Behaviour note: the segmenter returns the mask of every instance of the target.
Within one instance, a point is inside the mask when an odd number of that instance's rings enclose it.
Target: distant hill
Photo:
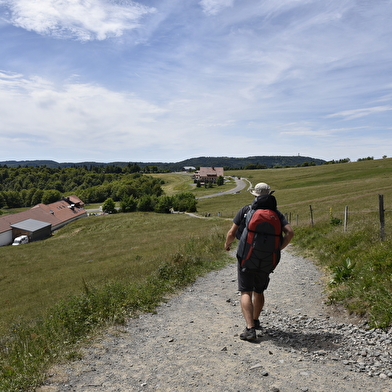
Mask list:
[[[269,168],[279,166],[294,166],[301,165],[305,163],[313,163],[317,165],[320,165],[326,162],[325,160],[317,159],[311,157],[295,156],[253,156],[251,157],[238,158],[228,157],[205,157],[191,158],[178,163],[181,167],[186,166],[204,166],[213,167],[236,168],[243,168],[248,165],[264,165]]]
[[[82,166],[106,166],[110,165],[124,167],[130,163],[139,165],[142,168],[146,166],[155,166],[162,170],[176,171],[180,170],[184,167],[190,166],[197,167],[201,166],[214,167],[223,167],[226,169],[241,169],[249,165],[264,165],[269,168],[276,167],[294,166],[301,165],[305,163],[320,165],[327,161],[310,157],[298,156],[253,156],[251,157],[238,158],[230,157],[200,157],[187,159],[183,161],[174,163],[154,162],[111,162],[107,163],[89,162],[69,163],[65,162],[61,163],[51,160],[40,160],[4,161],[0,162],[1,166],[15,167],[22,166],[45,166],[51,168],[62,168]]]

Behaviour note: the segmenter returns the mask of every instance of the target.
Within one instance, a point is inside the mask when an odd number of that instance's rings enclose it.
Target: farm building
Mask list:
[[[200,167],[200,169],[196,171],[195,170],[194,177],[195,181],[198,181],[206,183],[209,182],[216,183],[217,179],[221,176],[223,177],[224,176],[224,172],[223,167]]]
[[[0,246],[8,245],[12,243],[15,238],[23,234],[28,236],[30,241],[33,241],[45,238],[51,235],[52,232],[73,221],[88,215],[84,208],[84,204],[77,196],[73,195],[65,198],[57,202],[46,205],[41,203],[25,211],[0,217]]]

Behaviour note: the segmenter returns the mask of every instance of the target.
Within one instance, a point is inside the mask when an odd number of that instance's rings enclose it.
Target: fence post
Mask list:
[[[313,212],[312,205],[309,205],[310,209],[310,216],[312,228],[314,225]]]
[[[379,194],[379,207],[380,225],[380,236],[382,242],[385,238],[385,228],[384,203],[384,196]]]
[[[347,230],[348,222],[348,206],[345,206],[344,219],[344,232],[348,231]]]

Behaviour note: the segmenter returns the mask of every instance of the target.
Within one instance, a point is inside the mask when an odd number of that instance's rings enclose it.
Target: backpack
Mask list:
[[[244,218],[244,229],[241,235],[237,253],[242,269],[249,270],[256,270],[271,273],[276,267],[280,260],[280,249],[282,237],[282,229],[276,206],[276,198],[270,194],[257,197]]]
[[[239,241],[240,239],[242,234],[245,228],[246,224],[246,217],[248,213],[251,208],[251,205],[249,205],[247,206],[247,210],[244,214],[241,221],[236,233],[236,237]]]

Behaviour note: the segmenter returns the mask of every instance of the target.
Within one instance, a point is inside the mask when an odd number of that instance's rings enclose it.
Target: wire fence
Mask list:
[[[332,213],[332,209],[330,207],[329,211],[323,210],[315,210],[312,205],[309,205],[309,225],[314,226],[316,222],[315,211],[320,216],[328,213],[331,224],[342,224],[344,233],[348,230],[349,223],[349,219],[350,215],[355,214],[361,214],[378,213],[378,219],[380,235],[380,240],[383,241],[385,240],[385,216],[384,199],[384,195],[379,195],[378,210],[372,209],[374,210],[368,209],[360,211],[355,211],[349,210],[349,206],[345,206],[343,216],[343,221],[338,218],[334,218]],[[290,224],[300,225],[299,214],[286,213],[285,216],[287,220]]]

